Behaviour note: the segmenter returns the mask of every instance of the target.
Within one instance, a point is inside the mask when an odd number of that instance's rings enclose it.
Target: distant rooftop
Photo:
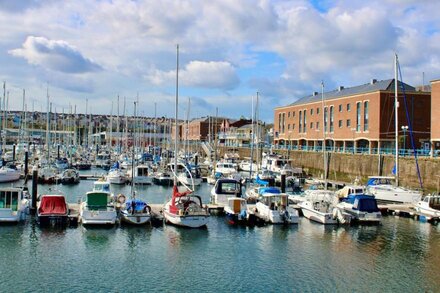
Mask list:
[[[365,93],[379,91],[394,91],[394,79],[383,80],[378,81],[374,79],[369,83],[357,86],[346,88],[341,86],[337,89],[329,92],[324,92],[324,96],[325,100],[327,100],[355,95]],[[288,106],[297,105],[318,102],[322,100],[321,93],[315,92],[313,94],[299,99]],[[403,84],[405,91],[416,91],[415,88],[405,83],[398,81],[399,89],[401,91],[401,85]]]

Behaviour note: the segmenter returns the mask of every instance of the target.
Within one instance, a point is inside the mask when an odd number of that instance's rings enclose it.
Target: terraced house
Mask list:
[[[288,145],[300,149],[321,149],[325,137],[325,146],[334,151],[378,153],[392,151],[395,145],[394,79],[378,81],[374,79],[369,83],[348,88],[340,86],[337,90],[316,92],[309,96],[304,97],[286,106],[275,108],[274,113],[274,140],[277,145]],[[410,148],[411,144],[409,133],[409,120],[412,124],[415,148],[423,148],[430,139],[431,93],[419,91],[407,84],[399,82],[398,96],[399,144],[400,148]],[[403,95],[402,85],[405,91]]]

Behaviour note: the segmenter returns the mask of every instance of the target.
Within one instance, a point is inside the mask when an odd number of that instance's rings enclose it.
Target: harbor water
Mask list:
[[[410,219],[387,216],[379,226],[334,227],[319,225],[301,217],[299,224],[290,226],[234,227],[226,225],[224,217],[212,216],[206,229],[184,229],[166,225],[137,227],[119,226],[107,228],[78,226],[62,229],[42,229],[30,218],[23,224],[0,226],[0,269],[2,273],[1,292],[234,292],[331,292],[339,291],[362,292],[423,292],[440,290],[440,227]],[[138,197],[153,203],[164,203],[172,188],[153,186],[138,187]],[[76,202],[92,188],[93,180],[83,180],[78,186],[50,186],[64,193],[69,202]],[[204,183],[197,191],[206,204],[209,200],[210,187]],[[130,194],[129,186],[112,186],[112,192]],[[39,185],[39,194],[47,193],[49,186]]]

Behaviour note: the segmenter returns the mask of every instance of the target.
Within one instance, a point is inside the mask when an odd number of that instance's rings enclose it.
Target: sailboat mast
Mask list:
[[[398,140],[398,110],[399,106],[398,97],[398,57],[396,53],[395,56],[395,86],[395,183],[397,187],[399,184],[399,156],[398,151],[399,153]]]
[[[3,130],[2,137],[2,154],[5,154],[6,146],[6,82],[4,82],[3,85],[3,113],[2,130]]]
[[[176,88],[175,109],[175,136],[174,157],[174,185],[177,186],[177,179],[176,175],[177,171],[177,159],[178,139],[178,90],[179,64],[179,45],[177,44],[176,48],[177,52],[176,61]]]
[[[135,142],[134,136],[134,132],[136,128],[136,116],[137,118],[136,110],[136,106],[137,102],[135,100],[134,105],[134,122],[135,126],[132,132],[132,139],[133,143],[132,148],[132,161],[131,179],[131,195],[133,199],[135,198],[134,187],[134,173],[135,166],[134,168],[135,160],[135,147],[134,140]]]
[[[324,100],[324,83],[322,80],[321,84],[321,88],[322,108],[322,115],[323,119],[322,123],[323,135],[323,144],[322,142],[323,151],[324,171],[324,188],[327,189],[327,169],[326,150],[326,144],[325,125],[325,112],[324,105],[325,107]]]
[[[47,154],[47,162],[49,165],[50,155],[50,131],[49,127],[50,123],[50,116],[49,118],[50,112],[50,106],[49,95],[48,86],[47,89],[47,108],[46,131],[46,136]]]

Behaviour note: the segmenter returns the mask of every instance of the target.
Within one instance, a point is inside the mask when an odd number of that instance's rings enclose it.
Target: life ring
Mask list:
[[[151,207],[148,205],[147,204],[144,208],[144,212],[152,213],[151,212]]]

